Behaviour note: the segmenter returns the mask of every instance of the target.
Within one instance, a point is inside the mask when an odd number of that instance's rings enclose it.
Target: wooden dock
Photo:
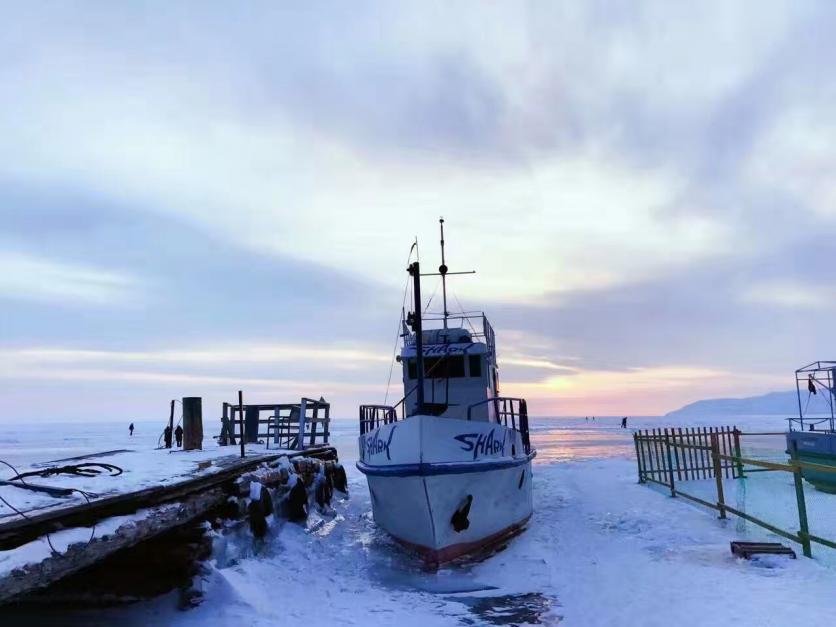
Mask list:
[[[236,482],[244,475],[284,457],[289,459],[310,458],[335,461],[338,455],[332,446],[322,445],[302,450],[265,450],[264,446],[250,445],[242,459],[236,447],[213,447],[211,451],[141,451],[123,450],[92,454],[73,458],[73,463],[106,462],[124,470],[119,476],[71,477],[55,476],[28,480],[32,483],[73,490],[72,496],[29,491],[9,483],[0,486],[0,494],[16,511],[0,503],[0,604],[41,588],[98,563],[117,552],[204,517],[224,506],[232,495],[238,496]]]

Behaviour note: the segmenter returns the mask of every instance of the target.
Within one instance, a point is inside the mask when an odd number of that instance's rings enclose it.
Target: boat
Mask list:
[[[796,370],[796,383],[798,406],[798,418],[788,418],[789,428],[786,434],[787,452],[792,459],[819,466],[836,466],[836,361],[817,361]],[[820,470],[813,466],[803,465],[801,471],[802,477],[819,490],[830,493],[836,493],[836,471]],[[806,391],[806,399],[802,399]]]
[[[445,263],[444,222],[441,218],[441,264],[437,272],[442,288],[442,313],[430,314],[423,311],[420,261],[409,263],[413,296],[411,313],[401,312],[402,347],[396,359],[401,365],[404,395],[396,405],[361,405],[359,409],[359,459],[356,466],[367,478],[375,523],[403,546],[421,556],[426,566],[432,568],[466,555],[483,552],[523,530],[532,515],[532,461],[536,454],[530,443],[527,408],[525,399],[500,396],[495,334],[484,312],[449,313],[447,303],[447,276],[474,272],[449,272]]]

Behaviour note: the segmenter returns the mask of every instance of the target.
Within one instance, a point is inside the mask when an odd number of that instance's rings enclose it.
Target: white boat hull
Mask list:
[[[496,423],[424,416],[413,416],[403,421],[383,426],[360,437],[361,454],[358,468],[367,475],[375,522],[400,542],[420,553],[428,564],[435,565],[484,548],[522,529],[532,512],[531,460],[534,456],[525,451],[519,432]]]

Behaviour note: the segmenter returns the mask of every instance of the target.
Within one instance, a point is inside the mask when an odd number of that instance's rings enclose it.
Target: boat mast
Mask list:
[[[440,228],[441,262],[442,260],[439,270],[442,280],[443,304],[443,327],[446,331],[448,327],[448,317],[449,313],[447,309],[446,278],[448,268],[445,261],[444,221],[443,217],[439,218]]]
[[[415,346],[416,350],[417,398],[417,408],[416,413],[421,415],[424,411],[424,369],[423,348],[422,325],[422,308],[420,290],[420,273],[419,262],[415,261],[408,267],[408,271],[413,278],[414,308],[414,313],[412,317],[412,327],[416,337]]]

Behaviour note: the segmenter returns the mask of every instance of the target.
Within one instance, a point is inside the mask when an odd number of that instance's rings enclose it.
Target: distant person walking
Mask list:
[[[183,435],[183,431],[182,426],[178,425],[175,430],[174,434],[175,434],[177,448],[182,446]]]
[[[172,430],[171,426],[166,426],[164,430],[164,440],[165,448],[170,449],[172,446]]]
[[[627,422],[628,418],[626,416],[622,418],[621,425],[622,428],[627,428]]]
[[[135,428],[133,423],[130,423],[129,427],[129,431],[131,437],[132,436]]]

